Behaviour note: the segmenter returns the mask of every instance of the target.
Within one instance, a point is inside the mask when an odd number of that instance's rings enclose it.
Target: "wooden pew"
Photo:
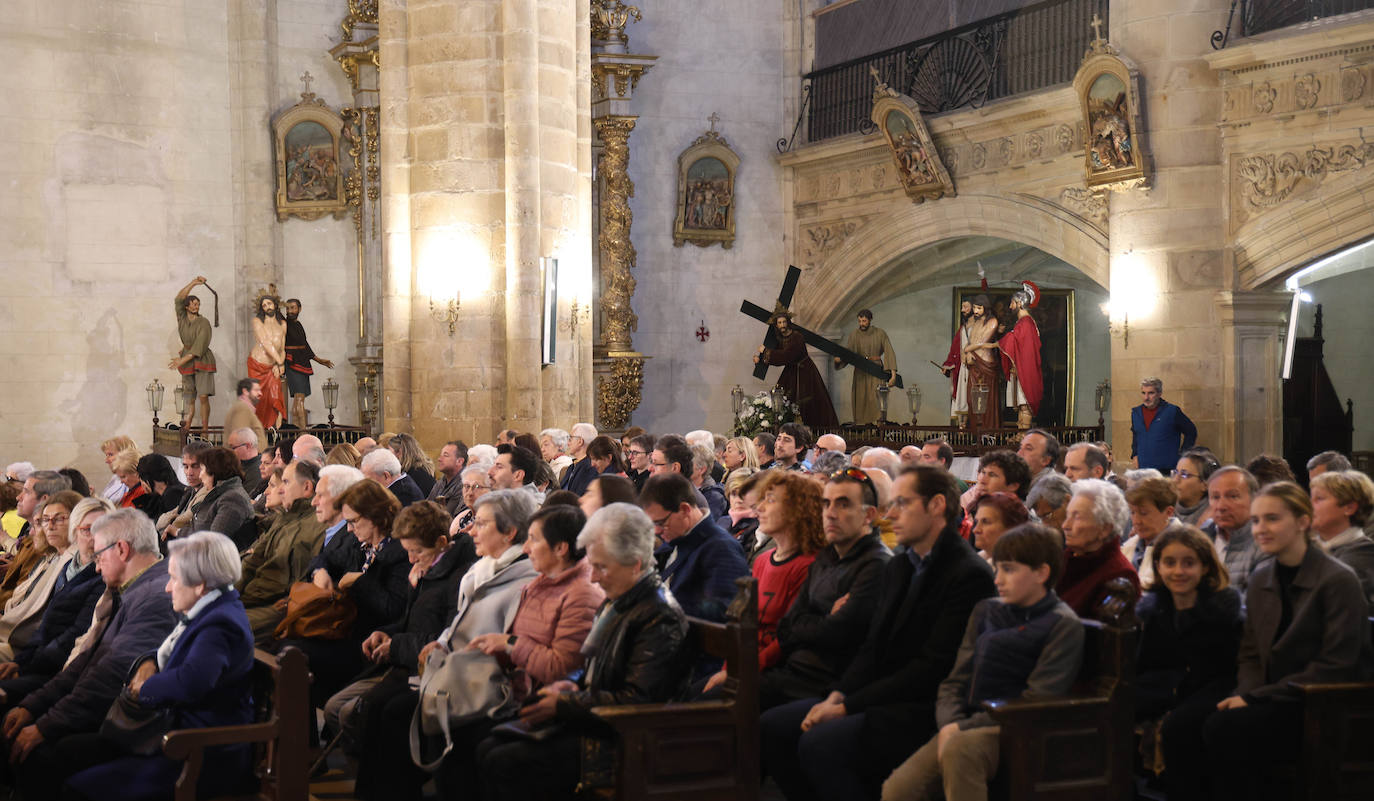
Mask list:
[[[727,660],[727,676],[720,699],[708,701],[594,707],[593,712],[617,734],[613,741],[589,738],[583,740],[581,793],[588,797],[640,801],[757,801],[759,784],[757,585],[752,577],[737,579],[738,591],[722,624],[689,617],[691,643],[698,650]]]
[[[1302,741],[1293,797],[1299,801],[1366,801],[1374,797],[1374,682],[1323,683],[1295,683],[1290,685],[1300,693],[1303,705]],[[1374,633],[1374,618],[1370,618],[1370,628]]]
[[[304,801],[308,796],[308,771],[310,762],[305,735],[309,713],[309,687],[311,679],[305,654],[293,647],[287,647],[278,656],[258,649],[251,678],[256,722],[244,725],[175,730],[165,735],[163,749],[168,758],[186,763],[176,784],[175,801],[195,801],[196,787],[204,759],[204,749],[211,746],[247,743],[254,743],[254,766],[260,785],[257,793],[222,796],[227,798],[269,801]]]
[[[1128,801],[1133,797],[1134,715],[1134,686],[1138,628],[1134,613],[1137,592],[1125,578],[1108,582],[1108,592],[1098,610],[1099,620],[1085,620],[1084,662],[1073,691],[1067,697],[1043,700],[994,700],[983,705],[1000,724],[1000,769],[991,789],[991,797],[1017,801]]]

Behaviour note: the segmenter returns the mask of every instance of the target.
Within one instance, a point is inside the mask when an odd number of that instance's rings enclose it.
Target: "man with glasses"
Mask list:
[[[709,518],[706,503],[698,501],[699,495],[686,476],[679,473],[664,473],[650,477],[640,495],[639,503],[654,524],[656,534],[663,543],[655,553],[660,575],[687,615],[723,622],[726,610],[736,591],[735,579],[750,574],[740,544]]]
[[[225,419],[224,431],[235,431],[242,428],[252,429],[255,437],[254,450],[259,452],[267,447],[268,440],[261,421],[257,416],[255,409],[262,396],[262,389],[259,381],[251,378],[243,378],[236,383],[236,398],[231,405]],[[244,458],[243,454],[235,451],[240,457],[240,461]]]
[[[256,491],[262,482],[261,473],[261,464],[262,456],[259,452],[257,435],[252,428],[243,427],[232,431],[226,440],[226,446],[240,459],[243,475],[242,482],[245,492],[251,496],[256,496]]]
[[[256,642],[261,645],[273,639],[276,626],[285,615],[273,606],[287,594],[293,583],[306,580],[308,567],[314,554],[319,551],[325,527],[314,509],[314,498],[320,477],[320,468],[306,460],[295,460],[284,469],[282,478],[283,508],[268,530],[255,541],[243,561],[242,572],[238,587]]]
[[[16,513],[26,521],[20,533],[20,541],[0,583],[0,609],[10,599],[17,587],[41,560],[43,555],[34,543],[34,534],[41,525],[40,518],[50,500],[56,493],[71,489],[70,480],[53,470],[40,470],[34,472],[26,479],[18,497]]]
[[[880,783],[935,733],[934,706],[939,683],[950,673],[974,604],[996,593],[990,568],[957,533],[958,495],[952,475],[940,468],[925,465],[903,469],[892,489],[891,512],[896,539],[907,551],[888,560],[883,568],[870,626],[853,659],[825,698],[804,699],[771,709],[761,717],[761,739],[764,770],[773,777],[789,800],[877,797]]]
[[[165,587],[168,581],[167,562],[161,558],[157,534],[151,521],[139,510],[123,509],[102,516],[93,528],[96,565],[108,589],[97,605],[83,648],[52,680],[28,695],[4,718],[3,733],[12,743],[10,755],[17,787],[24,799],[60,798],[62,784],[69,775],[120,755],[96,735],[107,713],[124,684],[129,667],[137,657],[157,649],[178,621]]]
[[[597,429],[589,423],[578,423],[572,427],[568,443],[568,452],[573,461],[562,477],[560,487],[573,492],[580,496],[585,492],[589,484],[597,477],[598,473],[587,454],[587,447],[598,435]]]
[[[891,553],[881,540],[876,527],[878,496],[873,480],[861,469],[849,467],[830,475],[823,490],[823,529],[828,545],[817,554],[799,594],[779,624],[778,639],[784,654],[783,662],[760,675],[760,710],[766,710],[792,701],[823,696],[844,671],[862,641],[873,614],[883,569]]]
[[[649,434],[643,434],[632,438],[625,451],[628,464],[628,476],[634,483],[637,492],[642,490],[645,483],[650,475],[650,455],[654,448],[655,439]]]

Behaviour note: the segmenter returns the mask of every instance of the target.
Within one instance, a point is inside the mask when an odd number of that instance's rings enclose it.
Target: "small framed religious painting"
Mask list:
[[[736,230],[735,187],[740,158],[713,127],[718,118],[713,114],[712,129],[702,134],[679,157],[677,209],[673,232],[673,244],[679,247],[687,241],[702,248],[719,243],[724,249],[732,248]]]
[[[876,85],[870,119],[886,139],[893,156],[898,177],[912,202],[918,203],[956,194],[953,181],[941,160],[915,100],[894,90],[882,81],[875,69],[871,69]]]
[[[272,121],[276,179],[276,208],[278,220],[283,221],[292,216],[313,220],[328,214],[341,219],[347,212],[348,206],[345,188],[345,177],[340,158],[341,143],[344,137],[344,120],[311,92],[304,92],[300,102],[277,115]]]
[[[1086,134],[1084,159],[1086,187],[1120,190],[1144,186],[1147,182],[1147,158],[1142,139],[1143,130],[1139,108],[1139,84],[1137,71],[1104,40],[1096,40],[1074,78],[1074,88],[1079,98]]]

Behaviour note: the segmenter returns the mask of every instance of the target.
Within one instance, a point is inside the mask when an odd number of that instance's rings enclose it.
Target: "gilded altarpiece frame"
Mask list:
[[[725,249],[730,249],[735,239],[736,225],[736,179],[740,158],[719,133],[714,132],[714,119],[712,129],[702,134],[679,157],[677,209],[673,232],[673,246],[681,246],[685,241],[704,248],[719,243]]]
[[[915,100],[892,89],[879,79],[875,69],[874,74],[876,84],[871,120],[883,135],[891,150],[899,178],[906,193],[915,204],[956,195],[955,184],[941,160]]]
[[[341,220],[349,211],[349,196],[340,152],[347,134],[343,117],[309,91],[302,93],[300,102],[275,116],[271,122],[274,150],[276,185],[275,201],[278,220],[283,222],[293,216],[312,221],[329,213]]]
[[[1074,78],[1073,84],[1085,123],[1084,162],[1086,187],[1090,189],[1123,190],[1146,186],[1148,182],[1147,167],[1149,161],[1143,136],[1144,130],[1139,104],[1140,95],[1138,71],[1104,40],[1096,38]]]

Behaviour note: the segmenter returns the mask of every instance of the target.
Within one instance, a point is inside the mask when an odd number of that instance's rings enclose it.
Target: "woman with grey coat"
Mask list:
[[[213,447],[201,453],[200,460],[203,467],[202,488],[207,491],[203,501],[191,507],[192,521],[186,532],[215,531],[230,537],[241,552],[251,546],[257,535],[252,501],[242,486],[241,462],[232,451],[223,447]]]

